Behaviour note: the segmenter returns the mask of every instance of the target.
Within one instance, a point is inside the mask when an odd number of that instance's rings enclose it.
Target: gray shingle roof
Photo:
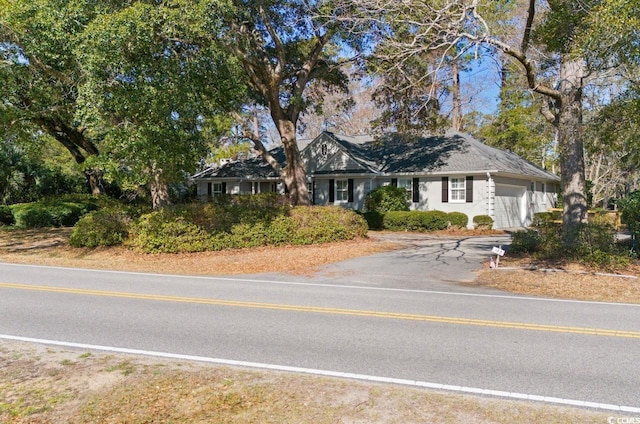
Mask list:
[[[278,178],[278,176],[271,166],[260,156],[257,156],[229,162],[221,166],[216,166],[208,168],[192,177],[192,179],[223,178],[267,179]],[[283,167],[285,163],[285,156],[283,147],[277,147],[269,151],[273,156]]]
[[[444,135],[426,136],[417,136],[398,134],[386,134],[377,139],[370,136],[346,136],[323,132],[323,137],[328,137],[337,143],[344,152],[367,173],[399,174],[458,173],[483,173],[488,172],[509,174],[549,180],[560,180],[557,176],[547,171],[513,153],[491,147],[465,134],[451,132]],[[194,176],[193,179],[206,178],[239,178],[256,179],[277,178],[276,172],[259,156],[238,161],[230,162],[220,167],[210,168]],[[281,165],[285,167],[285,157],[282,147],[271,149],[272,154]],[[338,174],[343,173],[352,173],[354,169],[348,169],[324,169],[322,173]],[[320,137],[312,141],[304,140],[304,149],[314,144]]]
[[[471,173],[491,171],[554,180],[559,180],[557,176],[545,170],[513,153],[491,147],[469,136],[459,133],[451,132],[444,135],[428,136],[417,136],[397,134],[386,134],[377,139],[370,137],[368,141],[354,143],[345,136],[331,134],[332,138],[338,142],[350,155],[366,164],[372,169],[381,173],[455,173],[464,172]]]

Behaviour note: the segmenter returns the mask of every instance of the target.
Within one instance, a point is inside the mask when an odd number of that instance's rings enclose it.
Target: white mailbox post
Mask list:
[[[501,247],[502,246],[497,247],[493,247],[492,249],[492,253],[496,254],[496,258],[495,263],[492,256],[491,258],[490,267],[493,268],[497,268],[499,264],[499,260],[501,256],[504,256],[505,252]]]

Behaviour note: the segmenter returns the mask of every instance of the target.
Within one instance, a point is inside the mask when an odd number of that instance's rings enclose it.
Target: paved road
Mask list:
[[[591,402],[605,408],[627,407],[626,411],[640,414],[640,306],[581,302],[565,302],[505,295],[497,291],[477,289],[454,283],[472,278],[471,271],[487,258],[492,245],[507,243],[502,238],[480,238],[452,240],[407,236],[408,249],[360,258],[325,267],[310,278],[287,275],[264,275],[235,278],[179,277],[0,264],[0,337],[14,336],[202,357],[300,368],[307,372],[326,371],[398,379],[426,386],[481,391],[492,394],[563,402],[568,401]]]

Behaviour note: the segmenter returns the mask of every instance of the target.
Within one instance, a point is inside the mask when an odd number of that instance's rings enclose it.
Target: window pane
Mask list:
[[[348,201],[348,180],[336,180],[336,200],[339,201]]]
[[[451,178],[450,181],[451,186],[450,195],[451,201],[465,201],[466,197],[465,188],[465,178]]]

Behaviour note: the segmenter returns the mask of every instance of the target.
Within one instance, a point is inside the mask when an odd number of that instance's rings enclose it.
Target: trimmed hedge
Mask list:
[[[494,220],[488,215],[478,215],[473,217],[474,228],[479,228],[492,229],[493,223],[494,225]]]
[[[465,228],[467,227],[469,219],[467,215],[461,212],[449,212],[447,215],[447,220],[448,218],[450,224],[452,227]]]
[[[384,214],[383,221],[383,225],[384,229],[395,231],[433,231],[446,229],[449,223],[446,212],[432,210],[434,211],[391,211]]]
[[[536,212],[538,213],[534,213],[532,224],[532,226],[541,226],[545,225],[550,224],[554,221],[554,216],[553,212]]]

